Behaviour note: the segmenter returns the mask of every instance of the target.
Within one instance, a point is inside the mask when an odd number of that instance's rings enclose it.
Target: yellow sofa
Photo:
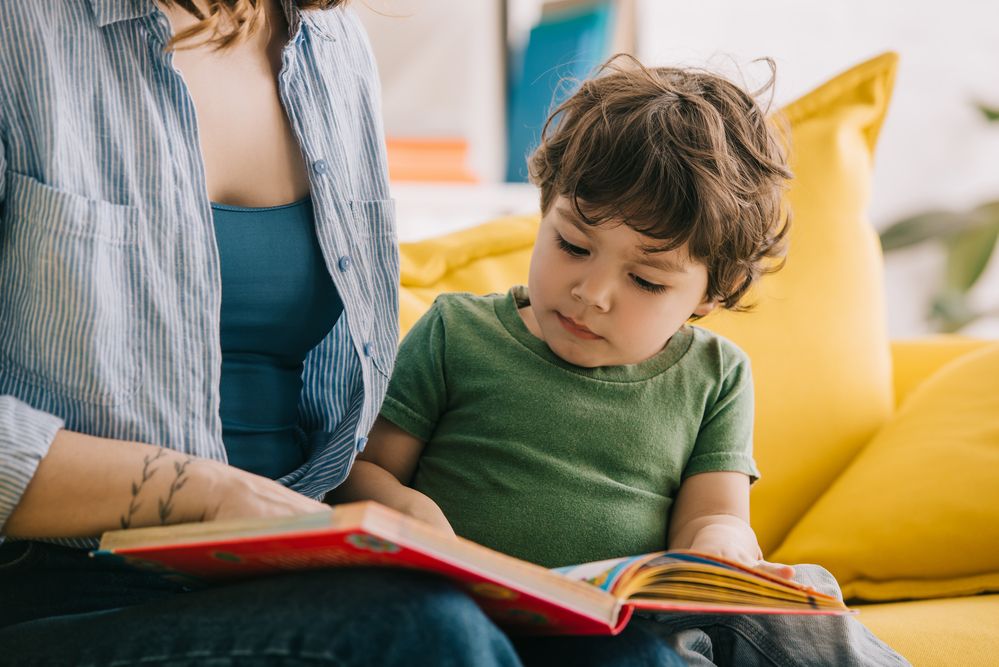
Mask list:
[[[958,337],[936,337],[911,341],[889,341],[885,322],[881,256],[877,237],[866,218],[873,150],[888,105],[897,57],[888,53],[851,69],[783,110],[788,125],[795,175],[788,194],[795,215],[787,266],[761,283],[752,313],[715,313],[698,324],[728,336],[748,352],[753,364],[757,401],[754,452],[763,477],[751,492],[753,523],[767,557],[778,562],[818,562],[836,575],[849,599],[860,608],[859,620],[918,667],[999,665],[999,594],[999,544],[999,344]],[[449,235],[401,246],[400,324],[404,334],[440,292],[505,292],[512,284],[525,284],[539,217],[506,218]]]

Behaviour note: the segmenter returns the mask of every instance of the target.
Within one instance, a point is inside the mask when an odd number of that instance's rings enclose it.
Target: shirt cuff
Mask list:
[[[25,403],[11,396],[0,396],[0,528],[4,525],[25,491],[41,460],[47,453],[56,434],[64,425],[64,420],[55,416],[32,408]]]
[[[754,484],[760,478],[760,474],[751,455],[738,453],[712,453],[695,456],[689,459],[682,473],[682,480],[694,475],[709,472],[740,472],[746,474],[750,477],[750,485]]]

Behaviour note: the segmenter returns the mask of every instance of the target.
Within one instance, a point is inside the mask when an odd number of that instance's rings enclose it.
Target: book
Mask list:
[[[390,136],[386,138],[387,161],[390,181],[453,182],[474,183],[478,180],[466,167],[468,159],[468,142],[460,138],[407,138]]]
[[[526,157],[538,146],[542,129],[549,114],[557,104],[568,98],[575,90],[574,82],[584,81],[590,71],[611,55],[610,49],[614,30],[616,7],[614,0],[568,0],[543,5],[540,22],[532,28],[524,51],[511,54],[508,60],[509,81],[508,88],[507,156],[508,160],[506,181],[511,182],[528,182]]]
[[[421,569],[447,578],[473,598],[495,622],[514,634],[618,634],[636,609],[668,613],[750,613],[845,614],[854,613],[835,598],[811,591],[797,584],[717,558],[685,551],[653,553],[551,570],[508,556],[369,501],[335,506],[332,512],[288,517],[197,523],[108,531],[93,557],[117,559],[196,588],[298,570],[341,567],[387,567]]]

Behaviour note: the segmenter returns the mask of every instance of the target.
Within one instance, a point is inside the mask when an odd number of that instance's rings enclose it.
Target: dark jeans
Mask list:
[[[0,553],[0,666],[161,667],[420,666],[574,665],[683,667],[684,663],[666,642],[635,623],[617,637],[507,638],[464,594],[437,577],[401,570],[345,569],[300,573],[192,592],[150,574],[88,558],[87,552],[33,542],[3,542]]]

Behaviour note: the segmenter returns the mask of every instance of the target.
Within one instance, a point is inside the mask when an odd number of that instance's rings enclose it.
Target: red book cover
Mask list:
[[[795,611],[777,606],[644,599],[625,601],[614,594],[645,564],[653,562],[657,554],[552,571],[497,552],[467,540],[452,537],[442,531],[373,502],[338,505],[333,512],[278,519],[256,519],[113,531],[106,533],[94,557],[123,559],[127,563],[197,587],[306,569],[354,566],[412,568],[445,576],[474,599],[496,623],[517,634],[617,634],[625,626],[635,607],[692,613],[850,613],[845,607],[830,610],[806,603]]]

